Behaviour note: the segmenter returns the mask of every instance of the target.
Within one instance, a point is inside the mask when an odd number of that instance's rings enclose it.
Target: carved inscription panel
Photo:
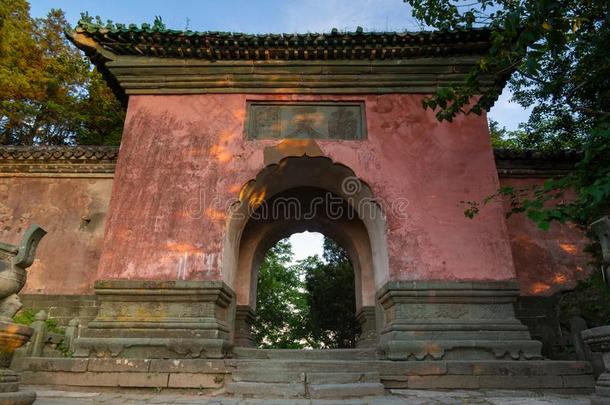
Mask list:
[[[366,138],[366,121],[364,107],[364,103],[358,102],[260,102],[252,101],[247,103],[246,137],[250,139],[324,139],[357,140]]]

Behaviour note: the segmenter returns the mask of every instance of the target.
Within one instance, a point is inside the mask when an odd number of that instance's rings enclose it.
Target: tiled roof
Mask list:
[[[114,161],[118,158],[119,146],[111,146],[84,145],[78,146],[0,146],[0,162],[21,161],[71,161],[75,162],[84,161]],[[512,167],[516,164],[555,164],[562,162],[568,165],[574,165],[582,156],[582,152],[568,150],[564,151],[546,152],[531,150],[494,149],[495,158],[499,165],[507,165]]]
[[[489,47],[491,31],[487,29],[472,29],[456,31],[386,32],[365,32],[360,28],[354,32],[341,32],[335,29],[328,33],[282,34],[251,34],[209,31],[205,32],[169,30],[158,19],[153,25],[143,24],[139,27],[135,25],[93,23],[90,19],[82,19],[73,32],[67,32],[68,36],[74,39],[76,34],[81,34],[93,40],[106,50],[116,55],[133,55],[214,60],[353,60],[364,59],[379,60],[405,58],[481,54]]]
[[[118,156],[118,147],[114,146],[0,146],[0,161],[6,162],[11,161],[57,161],[55,160],[82,162],[83,161],[115,161]]]
[[[540,161],[562,161],[575,162],[582,158],[582,152],[573,150],[544,151],[529,149],[523,150],[500,148],[495,148],[494,153],[496,159],[509,160]]]

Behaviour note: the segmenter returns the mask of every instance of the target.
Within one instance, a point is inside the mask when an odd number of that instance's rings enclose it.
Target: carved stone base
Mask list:
[[[357,348],[369,348],[377,346],[377,338],[376,315],[375,307],[370,306],[366,306],[361,308],[357,315],[357,319],[360,324],[361,332],[356,345]]]
[[[256,315],[249,305],[239,305],[236,309],[235,325],[234,346],[239,347],[256,347],[256,342],[252,332],[252,327]]]
[[[0,404],[8,404],[12,405],[21,404],[28,405],[33,403],[36,397],[35,392],[25,391],[19,391],[19,374],[8,368],[12,360],[15,350],[27,343],[33,333],[33,329],[25,326],[7,322],[0,322]]]
[[[541,359],[541,343],[531,339],[528,329],[515,318],[513,304],[518,294],[517,284],[512,282],[416,282],[401,281],[388,283],[378,292],[377,298],[384,312],[383,326],[380,335],[380,348],[390,360],[449,360],[502,359],[506,360]]]
[[[75,342],[75,357],[83,357],[178,358],[223,358],[230,349],[230,331],[235,309],[233,291],[221,281],[157,281],[110,280],[96,282],[95,291],[100,306],[97,317],[89,323]]]

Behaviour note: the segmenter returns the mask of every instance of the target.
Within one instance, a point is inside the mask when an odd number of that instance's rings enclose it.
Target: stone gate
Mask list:
[[[455,388],[504,387],[510,381],[524,388],[589,389],[593,383],[587,363],[542,361],[541,345],[516,318],[513,306],[519,291],[502,202],[492,202],[474,219],[465,218],[463,201],[481,200],[498,190],[499,182],[485,114],[461,116],[451,123],[437,121],[432,111],[422,109],[422,100],[442,86],[462,80],[490,46],[490,31],[477,29],[453,32],[383,33],[349,33],[270,35],[180,32],[158,27],[105,27],[82,21],[69,38],[90,57],[128,108],[115,174],[94,288],[99,311],[77,338],[75,355],[90,366],[101,359],[145,359],[150,366],[169,359],[202,359],[190,373],[232,374],[235,392],[253,392],[266,377],[249,379],[263,358],[282,375],[281,359],[303,360],[300,366],[311,379],[297,382],[323,386],[324,373],[348,370],[365,378],[344,377],[346,383],[366,381],[371,389],[394,386]],[[250,322],[255,313],[257,269],[266,250],[283,237],[305,230],[322,232],[344,245],[354,265],[358,316],[365,330],[357,351],[319,353],[269,352],[251,350]],[[500,92],[508,76],[491,72],[484,80],[485,87]],[[289,372],[283,380],[272,379],[265,382],[295,384]],[[225,359],[220,373],[208,359]]]

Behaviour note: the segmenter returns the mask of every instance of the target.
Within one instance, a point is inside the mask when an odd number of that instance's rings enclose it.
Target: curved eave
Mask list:
[[[116,59],[116,55],[102,48],[95,40],[83,33],[75,31],[65,31],[66,37],[78,48],[83,51],[98,70],[124,108],[127,106],[128,96],[119,82],[113,74],[109,70],[106,65],[107,62]]]
[[[480,56],[486,53],[490,43],[490,31],[481,30],[447,33],[424,33],[388,34],[380,33],[324,34],[332,39],[332,44],[320,45],[314,37],[320,34],[297,34],[294,42],[286,36],[248,36],[248,42],[242,38],[245,34],[190,34],[176,31],[158,32],[124,29],[111,31],[103,28],[79,28],[66,33],[69,39],[88,56],[102,74],[119,99],[125,104],[129,95],[134,94],[255,93],[351,94],[384,93],[432,93],[441,87],[462,81],[466,74],[465,67],[473,67]],[[506,71],[502,75],[491,74],[484,78],[483,88],[499,96],[511,73]],[[312,48],[307,44],[319,44]]]

